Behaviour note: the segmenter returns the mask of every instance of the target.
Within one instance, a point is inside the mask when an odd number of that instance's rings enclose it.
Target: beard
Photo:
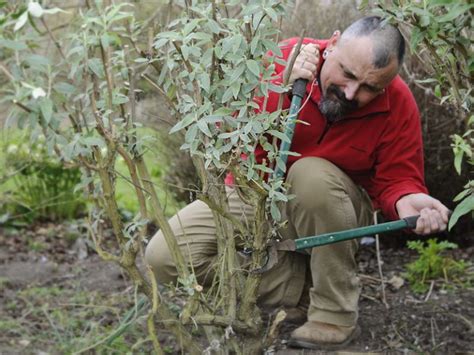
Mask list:
[[[347,100],[343,92],[338,87],[333,84],[330,84],[327,89],[325,95],[324,93],[319,104],[319,108],[321,112],[326,118],[329,122],[333,122],[337,121],[341,119],[347,114],[355,110],[358,106],[358,102],[355,100]]]

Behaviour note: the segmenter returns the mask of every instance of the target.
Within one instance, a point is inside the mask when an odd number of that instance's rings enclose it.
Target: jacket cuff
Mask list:
[[[384,200],[381,205],[382,211],[385,217],[391,220],[395,220],[400,219],[396,208],[396,204],[400,198],[407,195],[417,193],[428,193],[427,189],[422,187],[406,187],[396,191],[389,197]]]

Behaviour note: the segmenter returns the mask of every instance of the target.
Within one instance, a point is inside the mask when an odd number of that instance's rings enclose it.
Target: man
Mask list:
[[[296,196],[280,209],[288,224],[280,232],[282,238],[296,238],[358,227],[370,224],[374,207],[380,209],[387,218],[394,219],[420,214],[415,233],[427,234],[445,230],[448,220],[448,209],[437,200],[429,196],[424,185],[422,146],[419,115],[414,99],[405,83],[397,75],[404,56],[404,41],[398,30],[377,17],[367,17],[353,23],[342,35],[337,30],[328,41],[305,39],[291,72],[290,83],[298,78],[309,79],[306,102],[299,115],[299,119],[308,123],[296,125],[291,150],[300,153],[299,157],[289,156],[287,180],[290,186],[289,193]],[[295,330],[291,336],[291,344],[302,347],[333,349],[344,346],[358,335],[357,321],[360,286],[356,273],[355,253],[357,249],[357,241],[349,241],[308,250],[307,254],[287,253],[279,254],[279,264],[263,276],[259,291],[260,303],[268,305],[307,306],[307,322]],[[204,203],[196,201],[179,212],[170,222],[185,255],[191,261],[199,282],[205,285],[213,276],[212,264],[216,256],[215,228],[210,211]],[[159,281],[167,282],[176,280],[176,272],[162,235],[158,233],[151,241],[146,252],[147,261],[154,269]],[[230,212],[244,221],[252,217],[252,208],[243,204],[234,193],[229,193]],[[283,58],[288,60],[298,40],[291,39],[281,44]],[[277,109],[278,95],[270,92],[266,109],[272,111]],[[276,64],[277,82],[283,77],[285,67]],[[255,155],[261,160],[265,154],[260,148]],[[285,106],[289,107],[289,99],[285,97]]]

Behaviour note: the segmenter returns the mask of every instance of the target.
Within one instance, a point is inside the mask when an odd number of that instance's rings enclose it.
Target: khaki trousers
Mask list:
[[[279,263],[272,269],[263,275],[259,290],[259,303],[268,306],[296,306],[299,301],[309,297],[308,319],[343,326],[353,326],[357,322],[360,285],[356,272],[355,254],[359,243],[353,240],[296,252],[279,252]],[[289,170],[287,180],[290,184],[289,193],[296,196],[281,208],[283,218],[288,220],[286,227],[279,231],[283,239],[293,239],[368,225],[372,219],[372,205],[366,192],[357,186],[348,176],[332,163],[318,157],[306,157],[298,160]],[[188,205],[171,218],[170,223],[182,252],[192,267],[200,284],[204,286],[209,285],[214,276],[213,268],[216,261],[217,247],[213,217],[211,211],[204,202],[198,200]],[[145,258],[152,267],[159,282],[165,283],[176,282],[177,273],[162,232],[158,232],[151,240],[146,249]],[[253,208],[245,204],[239,199],[235,190],[229,189],[229,204],[231,213],[245,223],[249,223],[253,217]],[[241,244],[241,240],[236,240],[237,245]]]

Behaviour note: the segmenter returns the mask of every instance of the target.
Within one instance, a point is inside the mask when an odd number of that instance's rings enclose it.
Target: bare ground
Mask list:
[[[102,262],[80,236],[71,232],[71,226],[41,225],[26,230],[12,231],[0,230],[0,354],[52,354],[68,352],[86,347],[100,339],[95,331],[109,332],[116,328],[124,312],[134,305],[134,293],[120,269],[115,264]],[[474,351],[474,295],[472,287],[460,287],[452,284],[448,287],[441,287],[441,282],[436,279],[430,291],[420,295],[412,293],[403,277],[404,265],[416,257],[409,249],[382,249],[383,277],[390,282],[385,284],[385,305],[382,291],[374,246],[363,246],[358,257],[363,290],[360,305],[360,324],[363,334],[351,345],[339,354],[370,353],[419,353],[460,354]],[[287,340],[295,325],[283,323],[280,336],[266,354],[321,354],[325,352],[293,349],[287,348]],[[61,317],[54,313],[58,308],[71,319],[83,317],[80,321],[96,322],[98,328],[91,328],[91,324],[78,325],[62,324]],[[454,258],[467,260],[474,260],[474,246],[452,252]],[[108,312],[84,313],[70,310],[71,305],[92,308],[101,306],[102,301]],[[162,333],[160,337],[165,343],[168,354],[178,352],[178,348]],[[134,330],[135,337],[128,347],[140,341],[140,332],[144,331],[143,324]],[[145,352],[149,347],[137,346],[136,353]],[[122,353],[116,347],[110,349],[110,353]],[[50,338],[43,339],[45,334],[53,334]],[[78,340],[78,332],[86,336]],[[66,340],[61,331],[71,337]],[[43,298],[37,293],[46,292]],[[43,313],[36,313],[39,308]]]

